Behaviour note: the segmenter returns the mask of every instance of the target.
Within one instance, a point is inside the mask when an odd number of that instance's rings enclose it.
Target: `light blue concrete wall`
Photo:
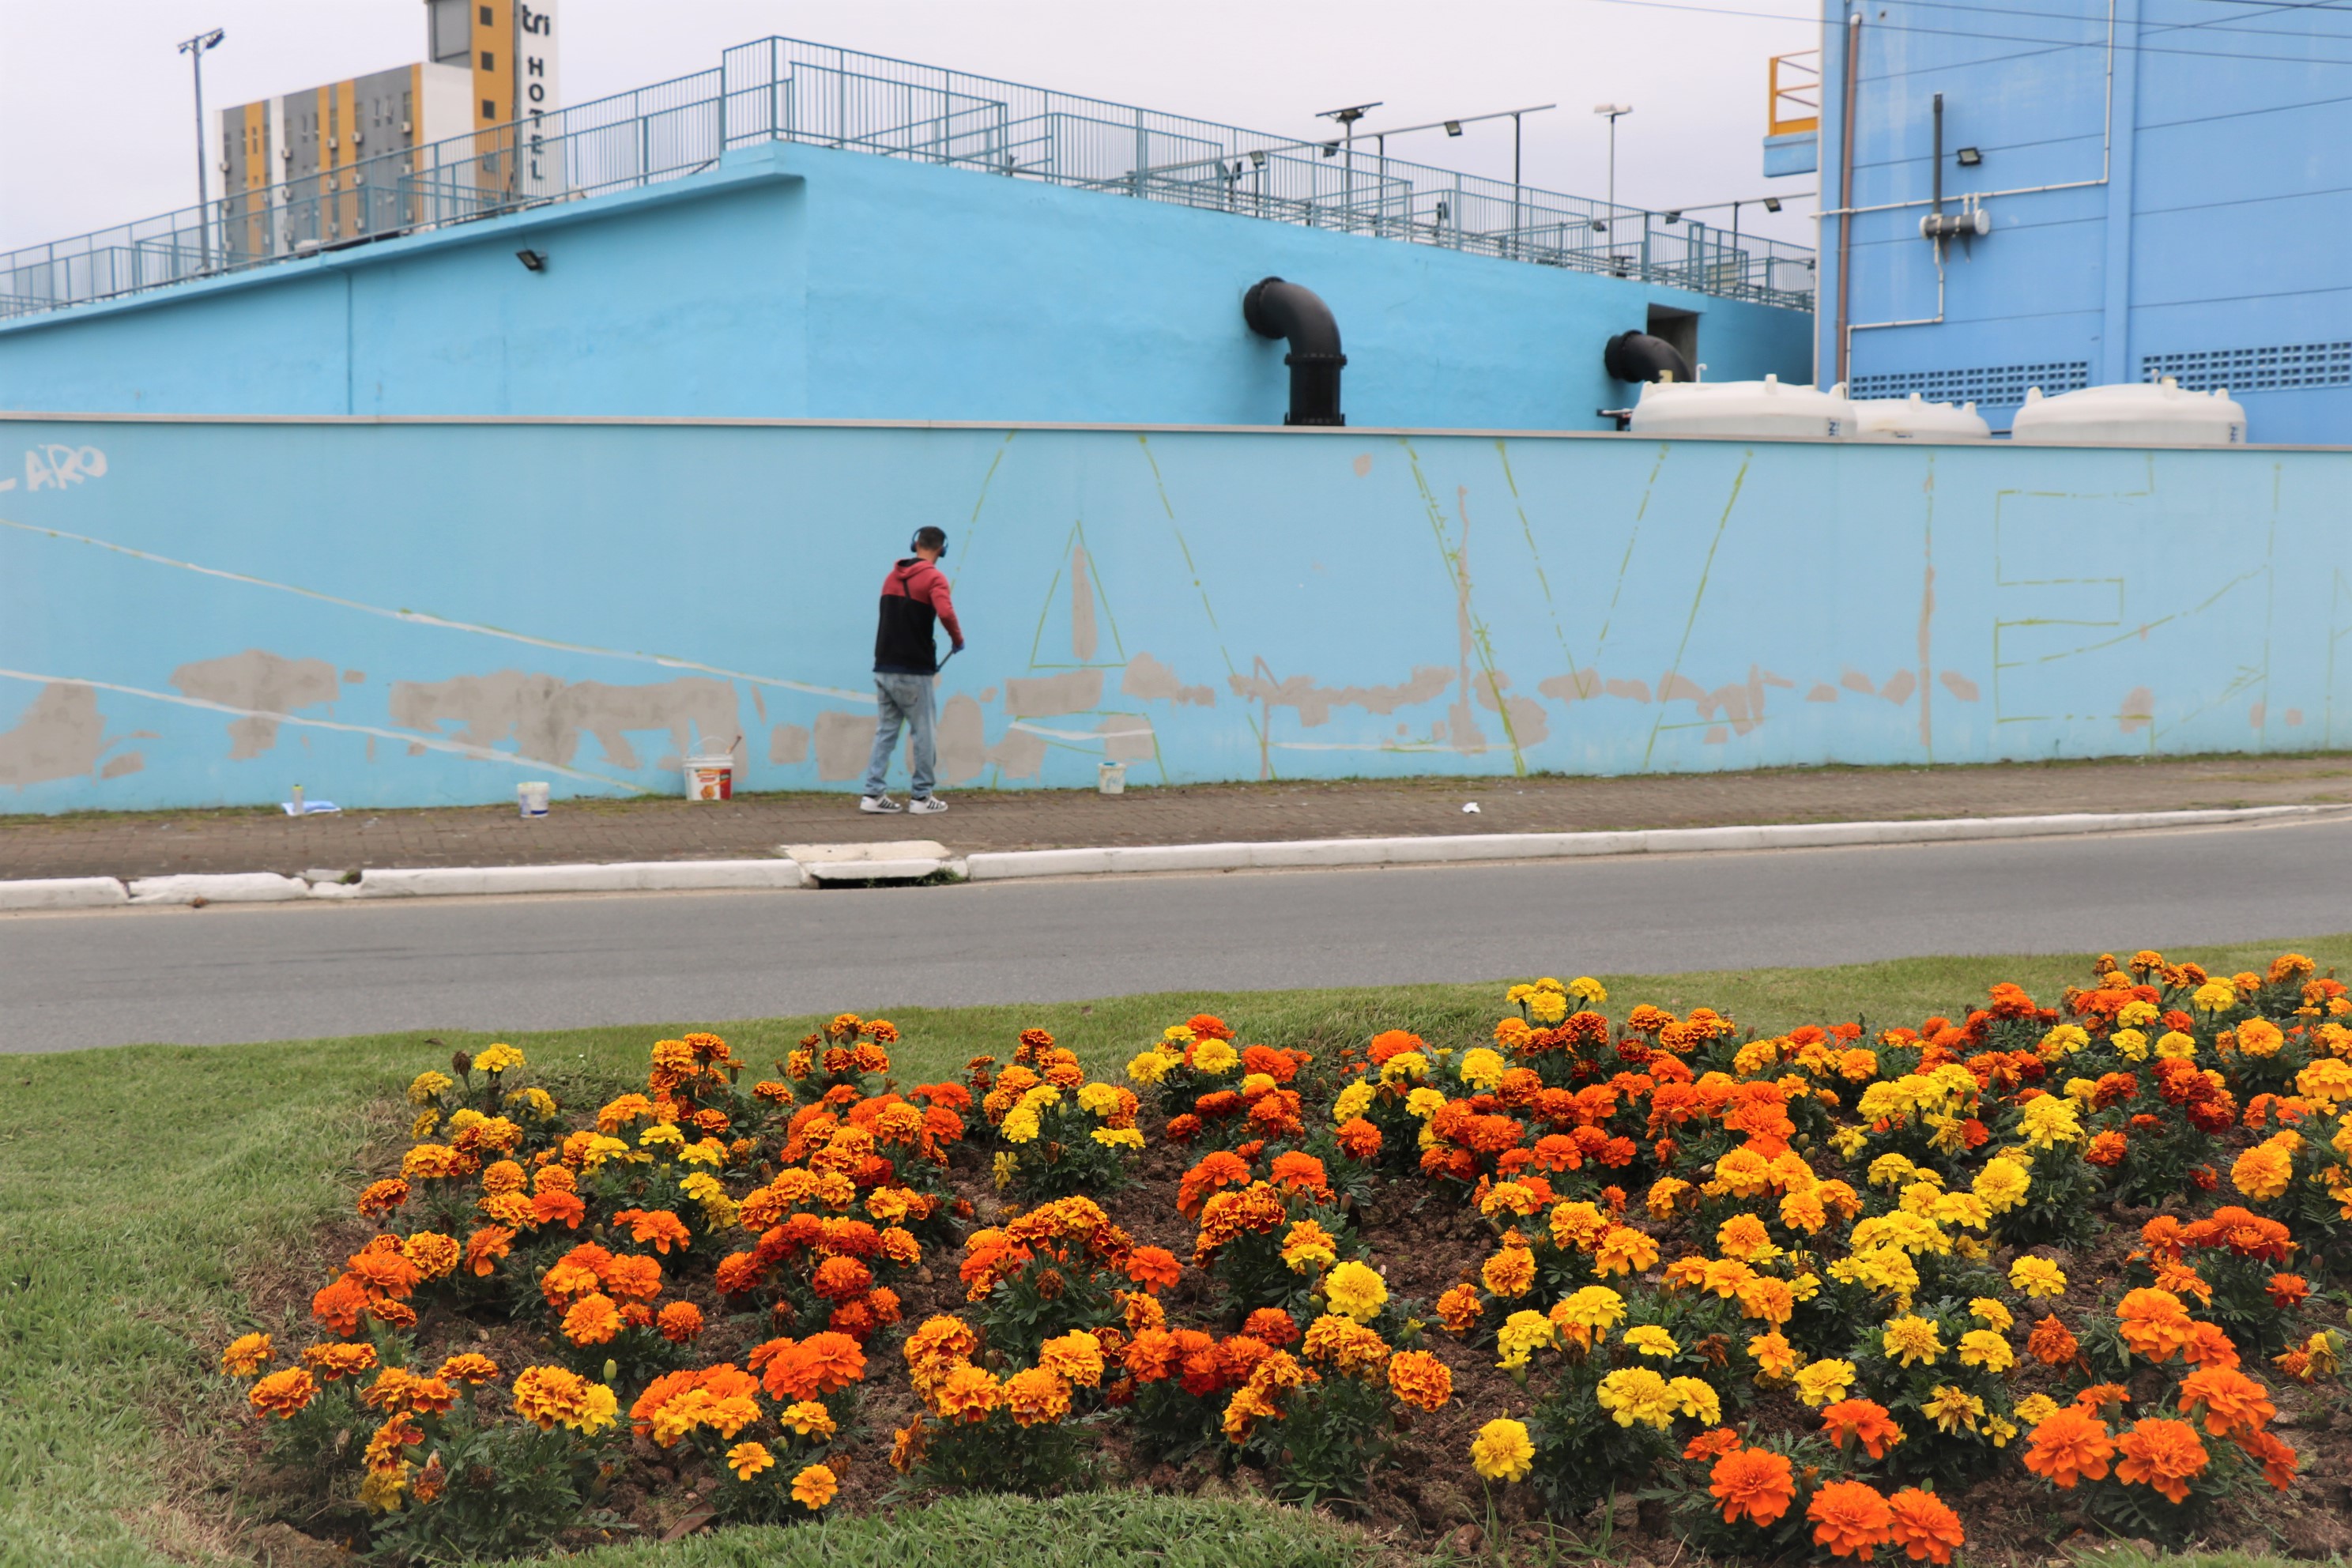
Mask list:
[[[2115,48],[2109,49],[2110,0],[2059,0],[1978,26],[1934,0],[1874,0],[1860,28],[1851,206],[1872,209],[1852,218],[1852,379],[1874,395],[1905,388],[1885,379],[2041,367],[2032,378],[2054,390],[2053,367],[2074,366],[2089,385],[2144,380],[2162,356],[2255,353],[2257,359],[2183,368],[2183,385],[2225,384],[2246,407],[2251,440],[2337,444],[2352,438],[2352,273],[2341,239],[2352,227],[2352,189],[2343,177],[2352,112],[2342,80],[2352,21],[2334,7],[2265,6],[2240,18],[2204,0],[2112,0]],[[1938,312],[1934,248],[1917,231],[1933,183],[1933,95],[1945,95],[1945,194],[1949,212],[1965,194],[1985,194],[1993,233],[1947,246],[1942,323],[1877,328],[1867,323],[1929,321]],[[1826,209],[1839,206],[1848,7],[1825,3],[1821,178]],[[1836,366],[1837,219],[1822,229],[1818,374],[1825,384]],[[2317,352],[2331,368],[2264,371],[2262,351]],[[2005,429],[2015,394],[1989,400],[1981,411]],[[1979,148],[1980,165],[1958,167],[1958,149]],[[1958,383],[1929,384],[1928,396],[1950,396]]]
[[[1629,399],[1600,367],[1605,338],[1644,324],[1652,303],[1699,312],[1699,353],[1718,379],[1811,374],[1808,315],[1624,280],[849,153],[777,142],[730,153],[721,169],[654,188],[346,250],[0,327],[0,408],[71,412],[570,415],[1278,424],[1287,399],[1282,345],[1249,334],[1240,317],[1243,290],[1274,273],[1315,288],[1335,310],[1349,356],[1344,403],[1353,423],[1461,428],[1606,428],[1594,411]],[[513,257],[526,244],[550,258],[545,272],[528,273]]]
[[[1088,784],[1108,754],[1142,782],[1420,773],[1625,773],[2319,748],[2352,741],[2352,451],[2164,451],[1316,432],[528,422],[218,421],[136,417],[0,420],[0,810],[36,812],[278,801],[294,783],[349,807],[510,799],[517,781],[549,778],[563,795],[677,791],[676,756],[737,736],[747,788],[850,787],[869,741],[872,595],[913,525],[940,522],[971,644],[940,682],[947,787]]]

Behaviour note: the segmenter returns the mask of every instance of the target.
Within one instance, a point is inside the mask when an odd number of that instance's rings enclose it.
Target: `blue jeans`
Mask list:
[[[903,724],[911,731],[912,795],[917,799],[929,798],[934,786],[934,676],[876,672],[874,676],[877,700],[877,723],[876,739],[862,793],[869,798],[885,794],[886,779]]]

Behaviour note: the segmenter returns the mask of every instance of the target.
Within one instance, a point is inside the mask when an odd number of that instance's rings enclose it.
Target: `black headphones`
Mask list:
[[[910,555],[921,547],[920,536],[924,530],[919,528],[910,538],[908,547]],[[943,558],[948,552],[948,542],[944,531],[939,531],[941,535],[938,549],[940,556]]]

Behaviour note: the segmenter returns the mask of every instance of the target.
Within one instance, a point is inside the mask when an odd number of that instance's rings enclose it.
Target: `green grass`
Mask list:
[[[296,1326],[319,1279],[311,1240],[322,1220],[346,1211],[361,1151],[405,1133],[396,1092],[415,1073],[489,1037],[402,1035],[227,1047],[140,1047],[0,1059],[0,1564],[116,1564],[254,1560],[257,1550],[229,1492],[232,1467],[217,1436],[243,1420],[208,1354],[236,1331]],[[1051,1005],[896,1010],[901,1081],[950,1076],[973,1053],[1005,1054],[1018,1028],[1041,1025],[1107,1073],[1166,1025],[1202,1009],[1220,1013],[1251,1039],[1329,1050],[1387,1027],[1408,1027],[1440,1044],[1483,1040],[1500,1009],[1492,984],[1226,994],[1175,994]],[[1613,1013],[1643,1000],[1680,1012],[1706,1004],[1760,1031],[1856,1017],[1891,1024],[1963,1008],[1997,979],[2013,979],[2044,1000],[2088,975],[2082,958],[1923,959],[1827,969],[1607,977]],[[1130,1538],[1215,1546],[1202,1561],[1338,1563],[1364,1543],[1289,1516],[1160,1500],[1090,1499],[1040,1527],[1024,1561],[1081,1561],[1036,1556],[1045,1542],[1092,1542],[1084,1560],[1114,1563]],[[976,1567],[997,1561],[964,1545],[1021,1505],[970,1501],[885,1521],[780,1533],[759,1562],[857,1563],[960,1552]],[[516,1036],[539,1079],[575,1102],[641,1082],[646,1046],[684,1025]],[[613,1552],[596,1561],[665,1568],[751,1561],[757,1536],[729,1535]],[[2352,935],[2176,952],[2221,973],[2260,965],[2288,945],[2352,973]],[[803,1017],[710,1025],[761,1068],[817,1021]]]

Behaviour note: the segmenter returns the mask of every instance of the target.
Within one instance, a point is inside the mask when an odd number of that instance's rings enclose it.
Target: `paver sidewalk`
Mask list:
[[[944,816],[861,816],[851,795],[766,795],[710,805],[674,799],[557,803],[546,819],[522,820],[512,806],[358,811],[299,820],[258,808],[54,817],[0,816],[0,879],[266,871],[731,858],[769,855],[782,844],[932,837],[959,853],[992,850],[1439,834],[1597,830],[2352,803],[2352,753],[1908,769],[1816,768],[1697,775],[1253,784],[1133,788],[1118,798],[1069,791],[956,792]]]

